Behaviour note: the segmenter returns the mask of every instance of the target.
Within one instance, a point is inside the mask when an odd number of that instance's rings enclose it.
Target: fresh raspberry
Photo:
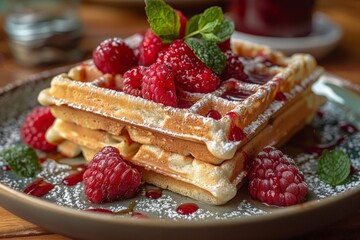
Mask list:
[[[242,63],[239,58],[239,56],[234,53],[230,50],[225,52],[226,60],[226,66],[222,74],[221,73],[221,78],[222,80],[226,80],[230,78],[234,78],[238,80],[245,80],[249,77],[244,73],[244,67]]]
[[[175,75],[175,79],[176,85],[182,88],[187,91],[194,92],[204,93],[208,93],[213,91],[219,86],[220,80],[217,75],[210,70],[200,59],[198,59],[194,53],[187,45],[183,40],[179,39],[173,42],[169,47],[160,53],[157,62],[165,64],[171,67]]]
[[[218,43],[218,47],[222,50],[221,51],[225,53],[225,52],[230,51],[231,51],[231,47],[230,38],[224,41],[225,42]]]
[[[202,61],[197,58],[193,52],[182,39],[177,39],[166,49],[159,53],[159,56],[156,62],[165,64],[171,67],[175,75],[180,75],[184,73],[184,71],[194,68],[201,68],[206,66]]]
[[[269,146],[264,148],[262,152],[260,152],[256,158],[251,164],[249,172],[249,182],[248,187],[250,194],[253,198],[269,205],[284,206],[288,206],[297,204],[303,202],[308,192],[308,187],[304,180],[304,175],[297,167],[294,162],[280,151],[272,147]]]
[[[112,202],[118,200],[130,198],[135,195],[141,182],[141,177],[138,170],[125,163],[120,154],[117,148],[110,146],[106,146],[97,153],[95,154],[83,176],[84,190],[87,197],[91,202],[96,203]]]
[[[142,66],[138,66],[138,67],[133,68],[124,73],[123,78],[123,91],[128,94],[130,94],[136,96],[142,96],[142,94],[141,89],[143,76],[145,71],[146,71],[146,67]]]
[[[186,26],[187,22],[187,18],[185,17],[181,11],[177,10],[175,10],[176,14],[179,16],[180,20],[180,26],[179,37],[182,38],[185,36]]]
[[[142,94],[143,98],[151,100],[155,102],[161,103],[166,106],[170,106],[177,107],[177,99],[174,81],[174,75],[171,69],[166,65],[160,63],[156,63],[151,65],[144,75],[143,79],[142,88]]]
[[[180,87],[187,91],[191,92],[202,93],[207,93],[212,92],[217,89],[220,83],[220,79],[213,71],[206,67],[201,67],[203,68],[194,68],[186,70],[183,74],[179,74],[176,78],[176,84]]]
[[[153,32],[151,28],[150,27],[146,33],[142,42],[139,49],[139,54],[138,59],[139,65],[149,66],[155,62],[158,56],[159,52],[168,47],[169,45],[162,42],[162,40]]]
[[[131,68],[137,65],[137,61],[133,50],[128,46],[125,43],[122,39],[118,38],[112,38],[104,41],[99,45],[97,47],[93,52],[93,60],[97,68],[103,73],[109,73],[114,75],[117,74],[122,74]]]
[[[52,115],[50,111],[50,107],[37,107],[31,112],[27,115],[21,127],[20,131],[21,137],[26,144],[38,150],[45,151],[50,151],[55,150],[56,146],[46,141],[45,134],[47,130],[53,123],[55,119],[53,115]]]

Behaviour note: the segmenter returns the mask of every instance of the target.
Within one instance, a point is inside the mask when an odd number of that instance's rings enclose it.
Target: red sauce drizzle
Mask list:
[[[189,215],[195,212],[199,209],[198,205],[197,205],[193,203],[185,203],[180,205],[179,205],[176,210],[177,213],[184,215]]]
[[[131,216],[137,218],[148,218],[148,216],[144,214],[137,212],[132,212]]]
[[[240,141],[245,138],[245,134],[242,129],[237,126],[233,123],[230,128],[229,135],[229,140],[232,141]]]
[[[348,123],[346,123],[343,122],[339,124],[339,128],[343,131],[348,134],[353,134],[359,130],[352,124]]]
[[[229,116],[232,121],[229,132],[229,136],[228,137],[230,141],[240,141],[244,139],[245,138],[245,134],[241,128],[236,125],[236,120],[238,116],[237,115],[235,112],[230,112],[225,115]]]
[[[24,189],[24,192],[30,195],[36,196],[37,197],[41,197],[45,195],[51,190],[53,189],[54,185],[48,182],[41,178],[40,178],[33,182]]]
[[[272,80],[273,75],[268,73],[252,73],[248,74],[248,79],[245,81],[248,82],[258,84],[264,84],[270,80],[271,78]]]
[[[162,197],[162,190],[160,189],[147,189],[145,194],[147,198],[153,199],[157,199],[161,197]]]
[[[85,171],[85,168],[84,170],[71,174],[66,177],[62,180],[62,183],[67,186],[73,186],[82,181],[83,179],[83,175]]]
[[[189,108],[193,105],[193,103],[189,101],[181,100],[179,101],[178,102],[178,108],[184,109]]]
[[[230,89],[226,91],[219,97],[221,97],[227,100],[234,101],[242,101],[249,97],[249,96],[253,94],[253,92],[246,91],[244,90],[234,89]]]
[[[86,209],[85,211],[89,211],[96,212],[105,213],[112,214],[114,213],[110,210],[101,208],[88,208],[90,209]]]
[[[275,100],[280,101],[286,101],[287,99],[287,98],[283,92],[279,91],[279,93],[278,91],[275,97]]]
[[[206,115],[206,117],[209,117],[214,119],[217,120],[221,119],[222,115],[217,111],[215,110],[210,110]]]

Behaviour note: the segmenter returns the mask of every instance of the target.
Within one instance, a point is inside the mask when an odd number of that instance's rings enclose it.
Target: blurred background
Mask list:
[[[138,32],[143,32],[148,26],[146,19],[143,0],[58,0],[47,1],[43,0],[0,0],[0,87],[13,81],[26,78],[31,74],[61,66],[72,64],[91,57],[92,50],[104,39],[115,36],[124,38]],[[360,49],[359,45],[360,35],[360,0],[309,0],[315,2],[314,11],[323,13],[330,28],[335,26],[339,30],[336,37],[327,51],[319,60],[320,64],[325,66],[327,70],[340,76],[352,80],[359,78]],[[171,5],[181,10],[188,16],[201,12],[207,7],[215,4],[221,6],[229,16],[239,15],[235,7],[245,0],[213,0],[209,1],[201,0],[167,0]],[[310,40],[309,36],[304,36],[293,43],[298,46],[312,44],[318,40]],[[293,12],[298,12],[301,7],[297,7]],[[270,39],[259,37],[266,42]],[[277,0],[257,0],[264,2]],[[290,39],[286,43],[294,40]],[[315,43],[315,48],[319,47]]]

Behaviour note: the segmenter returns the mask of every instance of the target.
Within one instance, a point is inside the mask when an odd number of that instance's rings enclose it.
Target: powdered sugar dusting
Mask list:
[[[224,219],[239,218],[268,214],[275,211],[281,211],[281,208],[275,208],[262,205],[252,200],[249,196],[247,192],[246,186],[241,188],[235,198],[223,206],[210,206],[165,190],[162,197],[158,199],[149,199],[142,192],[134,199],[112,203],[99,205],[92,204],[87,201],[83,193],[83,185],[80,183],[72,187],[68,187],[61,184],[61,179],[68,173],[60,171],[68,168],[67,164],[58,163],[50,159],[42,163],[43,171],[37,176],[46,178],[46,180],[56,185],[43,199],[58,205],[66,206],[78,210],[83,210],[92,207],[99,207],[109,209],[115,212],[122,210],[127,209],[132,202],[136,201],[135,211],[140,212],[152,218],[158,218],[175,221],[182,220],[206,220],[215,219],[220,221]],[[25,87],[14,90],[14,94],[4,94],[0,96],[0,102],[12,102],[12,96],[16,96],[17,107],[10,106],[5,103],[1,109],[0,120],[0,151],[20,142],[19,131],[19,127],[26,113],[34,106],[34,102],[29,102],[28,100],[36,97],[38,91],[43,88],[43,83],[33,86],[29,94],[24,94],[29,88]],[[356,171],[349,181],[345,184],[334,188],[320,181],[316,173],[317,161],[317,156],[313,154],[303,153],[294,158],[305,175],[305,179],[309,187],[310,191],[307,201],[318,201],[322,199],[335,196],[351,189],[360,187],[360,172]],[[355,114],[340,106],[329,102],[321,110],[325,117],[321,119],[315,119],[311,124],[318,128],[323,127],[323,137],[327,139],[337,136],[336,128],[332,127],[332,123],[336,120],[350,121],[351,120],[355,122],[359,121]],[[0,183],[16,190],[21,191],[35,179],[30,178],[26,179],[18,176],[11,171],[7,171],[2,167],[6,164],[0,158]],[[346,139],[338,148],[343,150],[348,154],[351,159],[352,164],[356,169],[360,169],[360,133],[355,133]],[[176,208],[182,203],[187,203],[193,202],[199,205],[199,210],[190,215],[182,215],[176,212]],[[51,173],[60,172],[61,173],[51,176]],[[85,160],[78,158],[77,162]]]

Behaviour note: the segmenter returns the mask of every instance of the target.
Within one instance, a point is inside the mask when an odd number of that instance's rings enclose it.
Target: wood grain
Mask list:
[[[336,74],[360,85],[360,30],[359,26],[360,20],[360,0],[319,0],[317,3],[317,10],[324,12],[334,21],[342,27],[344,35],[338,47],[327,57],[319,61],[320,65],[324,66],[329,72]],[[115,36],[126,37],[136,32],[143,31],[147,28],[147,23],[142,9],[128,9],[123,6],[95,4],[86,3],[81,5],[79,12],[84,25],[84,37],[81,45],[85,53],[84,58],[89,57],[93,48],[102,40],[106,38]],[[0,207],[0,239],[40,239],[61,240],[69,238],[48,232],[48,231],[17,217]],[[354,209],[354,213],[349,217],[329,226],[317,230],[306,235],[300,236],[295,239],[360,239],[360,202]],[[12,57],[8,47],[6,35],[0,27],[0,87],[19,79],[23,79],[32,74],[55,67],[55,65],[30,68],[23,67],[17,64]],[[3,17],[0,17],[0,24],[3,25]]]

